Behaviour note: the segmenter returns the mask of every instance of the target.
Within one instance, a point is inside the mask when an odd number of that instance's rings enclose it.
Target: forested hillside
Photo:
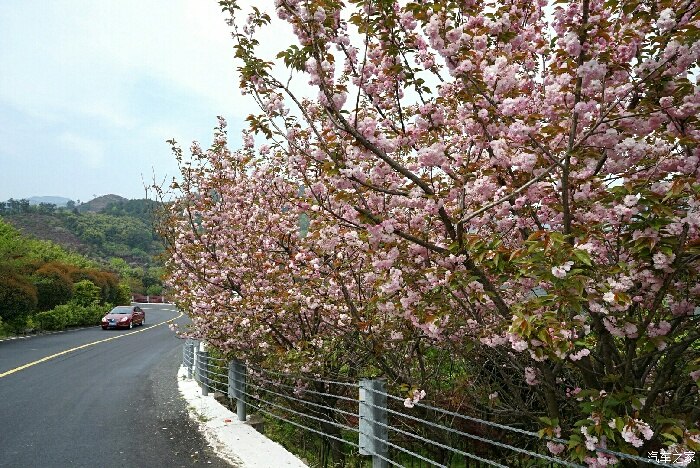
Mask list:
[[[162,244],[153,232],[151,218],[156,202],[147,199],[130,200],[114,195],[106,195],[82,204],[68,203],[66,207],[60,207],[47,203],[32,204],[29,200],[10,200],[0,203],[0,220],[4,220],[23,234],[60,245],[70,252],[80,254],[90,259],[93,263],[118,275],[122,282],[129,286],[131,293],[157,295],[162,293],[162,270],[159,256],[162,250]]]
[[[53,241],[69,249],[83,254],[102,262],[108,262],[114,258],[122,259],[131,265],[143,268],[154,266],[154,257],[162,251],[161,244],[153,233],[150,217],[155,203],[150,200],[128,200],[115,195],[107,195],[77,206],[70,204],[65,208],[57,208],[54,204],[43,203],[33,206],[26,200],[10,200],[6,202],[0,202],[0,216],[24,233],[35,236],[40,239]]]

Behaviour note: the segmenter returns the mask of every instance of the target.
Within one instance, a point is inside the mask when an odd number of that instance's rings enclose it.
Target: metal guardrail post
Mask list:
[[[382,379],[362,379],[360,383],[359,396],[359,454],[364,455],[372,455],[372,468],[387,468],[388,464],[386,460],[388,453],[388,430],[387,426],[388,422],[386,409],[387,405],[386,388],[386,382]]]
[[[202,395],[207,397],[209,388],[208,367],[208,351],[197,351],[198,361],[197,371],[198,379],[200,383],[202,390]]]
[[[200,342],[196,340],[189,340],[192,344],[191,357],[191,372],[192,378],[197,379],[198,377],[197,371],[198,365],[198,352],[200,348]]]
[[[194,368],[194,373],[195,381],[201,385],[201,381],[202,373],[200,361],[201,361],[200,349],[197,345],[194,350],[195,363]]]
[[[192,379],[193,370],[194,362],[194,348],[195,348],[194,344],[191,340],[187,340],[184,347],[184,356],[183,361],[184,359],[183,365],[187,366],[187,379]]]
[[[194,359],[194,344],[190,342],[186,348],[188,352],[187,373],[187,377],[188,379],[192,379],[193,375]]]
[[[193,379],[197,379],[196,372],[196,367],[198,364],[198,357],[197,352],[200,348],[200,344],[197,340],[192,340],[191,357],[191,374]]]
[[[228,379],[229,384],[228,389],[228,397],[236,400],[237,416],[240,422],[245,422],[247,417],[246,412],[245,392],[246,384],[246,367],[244,363],[238,360],[233,360],[229,362]]]

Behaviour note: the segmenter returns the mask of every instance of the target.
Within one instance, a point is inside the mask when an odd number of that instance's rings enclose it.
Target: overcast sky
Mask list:
[[[217,114],[229,119],[230,135],[235,144],[239,139],[242,120],[250,109],[250,102],[239,96],[229,28],[215,0],[0,0],[0,200],[52,195],[87,201],[96,196],[112,193],[129,198],[141,198],[145,195],[143,179],[150,180],[154,171],[159,178],[176,175],[176,166],[165,139],[175,138],[186,150],[192,140],[199,140],[204,148],[209,145]]]

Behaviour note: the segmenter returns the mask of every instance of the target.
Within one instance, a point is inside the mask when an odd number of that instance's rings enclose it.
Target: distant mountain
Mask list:
[[[72,201],[71,199],[63,197],[57,196],[35,196],[28,198],[30,205],[38,205],[42,203],[53,204],[59,207],[65,207],[68,203]]]
[[[81,204],[77,207],[79,212],[83,213],[90,212],[96,213],[100,212],[112,204],[124,203],[129,200],[118,195],[112,194],[100,196],[89,201]]]

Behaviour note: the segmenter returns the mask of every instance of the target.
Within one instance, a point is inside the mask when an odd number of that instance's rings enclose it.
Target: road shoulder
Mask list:
[[[182,366],[178,373],[178,385],[180,392],[187,403],[190,416],[199,426],[202,433],[217,455],[233,464],[242,468],[278,468],[282,467],[297,468],[307,468],[305,464],[279,444],[272,441],[256,431],[253,427],[239,421],[235,414],[220,404],[211,396],[202,396],[198,384],[193,380],[186,379],[186,369]]]

